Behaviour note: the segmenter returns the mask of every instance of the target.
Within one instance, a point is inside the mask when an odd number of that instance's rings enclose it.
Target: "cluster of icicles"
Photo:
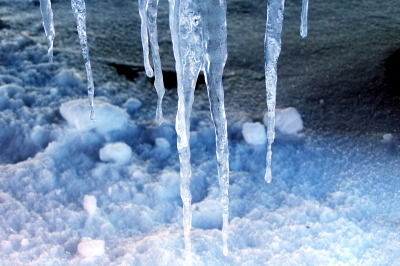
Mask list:
[[[229,178],[227,127],[224,105],[224,95],[222,83],[223,71],[227,57],[227,45],[226,0],[169,0],[169,21],[172,38],[178,84],[178,110],[176,118],[177,146],[180,160],[181,196],[183,203],[183,220],[185,247],[185,260],[187,264],[191,264],[191,246],[190,237],[192,213],[191,208],[191,195],[189,187],[191,175],[190,154],[190,117],[194,96],[195,85],[200,71],[204,73],[209,97],[211,114],[215,126],[216,142],[216,155],[218,163],[218,177],[220,188],[220,197],[223,219],[222,235],[223,241],[223,254],[228,256],[228,247],[227,243],[228,233],[229,200],[228,196]],[[271,148],[274,138],[277,73],[277,63],[281,49],[281,36],[284,13],[284,0],[268,0],[266,31],[264,46],[266,91],[268,111],[267,130],[268,147],[267,151],[265,180],[269,183],[272,179],[271,168],[272,152]],[[157,18],[158,0],[138,0],[141,20],[141,33],[145,70],[148,77],[155,77],[155,86],[158,96],[156,116],[156,121],[159,125],[162,120],[162,110],[161,105],[165,90],[163,80],[157,33]],[[76,20],[78,33],[87,75],[87,81],[91,120],[95,120],[93,103],[94,89],[86,33],[86,10],[84,0],[71,0],[72,9]],[[53,62],[53,42],[55,35],[51,5],[50,0],[40,0],[41,10],[48,48],[49,61]],[[303,38],[307,36],[307,20],[308,0],[303,0],[302,7],[300,33]],[[153,61],[154,71],[151,66],[149,58],[149,40]]]

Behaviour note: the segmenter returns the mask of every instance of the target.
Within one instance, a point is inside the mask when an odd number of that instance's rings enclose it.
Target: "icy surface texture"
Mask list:
[[[157,16],[158,0],[139,0],[139,12],[141,19],[141,35],[143,51],[144,63],[147,76],[150,77],[155,76],[155,80],[154,85],[156,89],[158,96],[156,115],[156,123],[161,125],[162,119],[162,99],[165,93],[165,91],[162,73],[161,61],[159,53],[158,37],[157,30]],[[149,40],[150,42],[154,67],[154,72],[150,65],[149,58]]]
[[[300,33],[302,38],[304,38],[307,36],[308,32],[308,0],[302,0],[302,7],[301,18],[301,22]]]
[[[55,36],[55,32],[53,20],[53,14],[51,6],[51,1],[49,0],[40,0],[40,4],[41,12],[43,20],[43,25],[45,30],[48,49],[48,55],[50,64],[51,63],[53,62],[53,43]]]
[[[275,136],[275,114],[276,98],[277,76],[277,64],[281,49],[281,38],[282,26],[284,15],[284,0],[269,0],[268,3],[266,31],[264,47],[265,59],[265,71],[266,87],[268,111],[267,136],[268,143],[266,165],[265,179],[267,183],[270,183],[272,179],[271,165],[272,159],[272,146]]]
[[[76,21],[78,34],[82,51],[82,55],[85,61],[85,66],[87,77],[87,82],[88,94],[90,109],[90,118],[93,122],[95,120],[94,107],[94,86],[90,60],[89,53],[89,49],[87,41],[86,28],[86,9],[84,0],[71,0],[71,5]]]
[[[223,254],[228,255],[227,245],[229,202],[228,195],[229,175],[227,129],[224,105],[224,96],[222,84],[222,75],[227,56],[226,47],[226,1],[212,0],[200,3],[201,2],[182,0],[170,0],[170,24],[175,58],[178,83],[178,110],[176,120],[177,144],[181,166],[180,172],[181,180],[181,195],[183,203],[183,217],[186,257],[186,261],[190,264],[190,232],[192,215],[191,210],[191,194],[189,189],[191,174],[189,141],[190,137],[190,116],[193,103],[195,86],[200,70],[204,70],[210,104],[211,114],[215,126],[216,142],[216,153],[218,164],[218,177],[220,188],[220,200],[222,209],[223,223],[222,231],[223,239]]]

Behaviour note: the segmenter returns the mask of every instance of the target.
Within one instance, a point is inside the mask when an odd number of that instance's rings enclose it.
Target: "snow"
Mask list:
[[[101,148],[99,152],[100,160],[104,162],[112,162],[120,164],[124,164],[128,163],[132,156],[132,149],[125,143],[121,142],[118,142],[114,143],[110,143],[106,144],[103,148]]]
[[[299,137],[277,137],[274,142],[273,179],[269,185],[264,182],[266,146],[249,145],[242,136],[243,123],[261,121],[266,111],[262,52],[267,2],[232,0],[227,3],[228,55],[223,78],[224,98],[229,146],[229,255],[223,256],[222,223],[215,136],[206,85],[200,83],[195,90],[190,123],[191,178],[190,187],[193,207],[191,238],[192,265],[399,265],[400,241],[399,225],[400,97],[394,83],[390,83],[385,74],[396,68],[385,63],[399,49],[398,34],[400,3],[396,1],[314,1],[310,6],[309,33],[306,39],[299,38],[300,1],[286,3],[277,92],[277,109],[291,106],[298,110],[304,125]],[[140,19],[136,1],[122,0],[117,4],[106,1],[87,1],[87,29],[96,87],[96,122],[89,121],[85,74],[69,1],[52,1],[56,36],[54,40],[54,63],[48,64],[47,45],[38,1],[0,1],[0,99],[0,265],[185,265],[185,248],[182,221],[183,202],[180,196],[180,164],[174,127],[178,98],[175,87],[166,90],[163,105],[164,121],[160,127],[154,124],[154,113],[157,103],[152,82],[147,77],[144,69],[140,36]],[[166,77],[173,75],[174,63],[169,31],[168,1],[159,1],[158,20],[160,55]],[[124,142],[133,151],[129,161],[123,164],[101,161],[100,151],[105,145]],[[84,205],[86,195],[96,198],[96,211],[91,216]],[[128,66],[126,75],[121,75],[116,65]],[[391,141],[384,144],[384,134],[391,134]],[[171,145],[167,149],[159,142]]]
[[[74,100],[63,103],[60,107],[60,112],[64,119],[68,122],[70,126],[75,128],[81,131],[86,131],[95,130],[101,134],[106,135],[114,131],[120,130],[127,126],[128,119],[128,115],[126,111],[117,106],[112,105],[108,103],[100,101],[96,101],[96,109],[99,116],[95,123],[88,123],[88,118],[84,115],[88,108],[87,101],[82,99],[83,100]]]
[[[303,122],[299,113],[296,108],[292,107],[287,107],[289,108],[280,109],[280,108],[276,109],[275,126],[276,130],[283,134],[288,135],[296,135],[299,131],[303,130]],[[267,112],[264,116],[264,125],[267,126],[268,120],[268,116]]]
[[[83,238],[81,242],[78,245],[78,253],[83,256],[86,257],[94,257],[103,255],[105,251],[104,248],[104,241],[102,240],[94,240],[90,238]]]
[[[243,124],[243,126],[242,133],[245,141],[249,144],[252,145],[264,145],[267,141],[267,137],[265,129],[265,128],[260,122],[252,123],[247,122]]]
[[[90,214],[88,215],[94,215],[96,213],[97,207],[97,202],[96,197],[89,195],[85,195],[84,197],[83,206],[85,210]]]

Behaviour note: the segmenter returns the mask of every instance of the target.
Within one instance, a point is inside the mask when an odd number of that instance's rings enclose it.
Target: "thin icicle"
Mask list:
[[[308,0],[302,0],[302,7],[301,18],[301,22],[300,33],[302,38],[303,38],[307,37],[308,31],[308,25],[307,27],[308,21]]]
[[[152,54],[153,59],[154,69],[155,83],[154,83],[157,93],[158,97],[156,115],[156,123],[161,125],[162,117],[162,99],[165,93],[162,71],[161,62],[159,52],[158,38],[157,29],[157,18],[158,0],[148,0],[147,7],[148,30],[149,34]]]
[[[88,43],[87,45],[86,24],[86,11],[85,4],[84,0],[71,0],[71,4],[72,8],[76,21],[78,34],[82,51],[82,55],[85,61],[85,65],[87,76],[87,81],[88,93],[90,109],[90,118],[93,122],[95,120],[94,107],[94,87],[90,61]]]
[[[149,42],[147,22],[147,0],[138,0],[139,8],[139,14],[141,18],[141,36],[143,52],[145,70],[148,77],[153,77],[153,70],[151,66],[150,67],[149,56]]]
[[[227,47],[226,4],[226,0],[210,0],[203,5],[204,9],[203,30],[203,46],[205,50],[204,65],[204,71],[210,104],[211,115],[215,126],[216,142],[216,155],[218,163],[218,177],[220,189],[220,201],[222,209],[223,221],[222,233],[223,243],[223,253],[226,257],[228,253],[227,239],[228,235],[229,205],[228,189],[229,187],[229,156],[227,132],[227,124],[224,105],[224,94],[222,82],[223,71],[227,57]]]
[[[44,29],[46,34],[46,38],[48,49],[48,54],[49,62],[52,63],[53,61],[53,42],[55,37],[55,33],[53,19],[53,14],[51,6],[51,1],[49,0],[40,0],[40,5],[43,22]]]
[[[265,60],[265,68],[266,88],[268,112],[267,133],[268,144],[267,153],[265,178],[266,182],[270,183],[272,179],[271,163],[272,161],[272,146],[275,136],[275,114],[276,98],[277,76],[277,64],[281,48],[281,40],[282,24],[284,16],[284,0],[269,0],[268,3],[266,31],[264,46]]]

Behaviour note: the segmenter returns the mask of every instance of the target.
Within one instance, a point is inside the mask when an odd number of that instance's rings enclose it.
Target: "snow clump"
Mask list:
[[[132,156],[132,149],[125,143],[121,142],[118,142],[114,143],[110,143],[104,146],[99,152],[100,160],[104,162],[111,162],[120,164],[124,164],[128,163]]]
[[[86,195],[84,197],[83,206],[86,211],[91,215],[95,214],[97,210],[97,201],[95,197],[96,196]]]
[[[79,100],[73,100],[62,104],[60,108],[60,112],[63,117],[67,121],[70,126],[74,127],[80,131],[86,131],[95,130],[100,133],[104,135],[112,131],[118,130],[122,130],[126,126],[128,119],[128,114],[123,109],[105,102],[95,101],[95,107],[97,119],[95,122],[91,122],[89,117],[90,113],[90,108],[87,99],[81,99]]]
[[[94,239],[84,237],[80,243],[78,245],[78,253],[83,256],[86,257],[94,257],[103,255],[105,250],[104,247],[105,244],[103,240],[92,240]]]
[[[243,124],[242,133],[246,142],[251,145],[263,145],[266,143],[267,139],[266,130],[265,132],[265,128],[260,122],[252,123],[247,122]]]
[[[275,118],[275,129],[279,131],[281,133],[287,135],[294,135],[296,134],[303,129],[303,122],[299,113],[294,107],[287,107],[289,108],[281,109],[276,109]],[[267,126],[267,120],[268,116],[267,112],[264,116],[264,125]]]

